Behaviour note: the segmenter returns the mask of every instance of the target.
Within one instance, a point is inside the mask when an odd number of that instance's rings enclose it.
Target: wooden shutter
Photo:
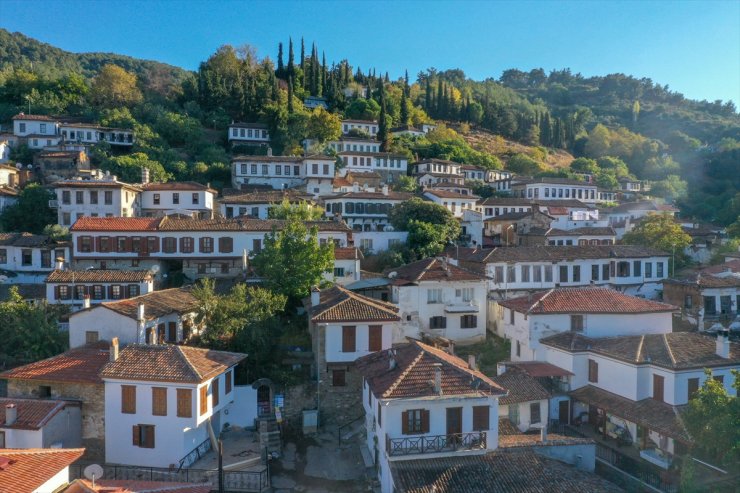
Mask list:
[[[155,416],[167,416],[167,388],[161,387],[152,387],[152,414]]]
[[[155,428],[152,424],[144,427],[144,448],[155,448]]]
[[[664,377],[661,376],[654,373],[653,378],[653,398],[660,402],[664,402]]]
[[[135,425],[131,428],[133,428],[133,438],[132,443],[135,447],[140,445],[140,438],[141,434],[140,427],[141,426]]]
[[[205,253],[205,239],[206,238],[202,237],[200,238],[199,239],[199,252],[204,253]]]
[[[185,237],[181,237],[179,240],[179,247],[180,253],[186,253],[185,250]]]
[[[408,411],[405,411],[401,413],[402,423],[402,434],[409,434],[408,417]]]
[[[219,405],[220,391],[219,377],[217,377],[212,380],[212,405],[214,408]]]
[[[356,326],[342,326],[342,352],[356,352]]]
[[[56,300],[60,299],[60,286],[56,285],[54,287],[54,296]]]
[[[589,382],[594,383],[598,383],[598,364],[596,361],[589,359],[588,362],[588,378]]]
[[[232,387],[233,370],[231,370],[225,374],[225,394],[227,394],[231,393]]]
[[[695,395],[699,388],[699,378],[691,378],[689,379],[688,380],[688,400],[691,400]]]
[[[221,237],[218,239],[219,245],[219,252],[224,253],[231,253],[233,250],[233,242],[231,237]]]
[[[422,408],[421,413],[421,432],[424,433],[428,433],[430,430],[430,411]]]
[[[337,387],[341,387],[346,385],[346,371],[342,369],[336,369],[332,371],[332,386]]]
[[[177,417],[183,417],[188,418],[192,417],[192,389],[177,389]]]
[[[127,414],[136,414],[136,387],[131,385],[121,385],[121,401],[122,405],[121,412]]]
[[[175,322],[169,322],[168,325],[168,336],[169,342],[176,342],[177,338],[177,323]]]
[[[132,237],[126,237],[125,244],[125,251],[128,252],[132,252],[133,250],[133,241]]]
[[[485,431],[489,430],[490,424],[490,406],[473,406],[473,431]]]
[[[95,246],[94,250],[98,252],[102,252],[101,247],[101,237],[97,236],[99,237],[95,237]]]
[[[369,340],[368,347],[370,351],[380,351],[382,348],[382,325],[370,325],[369,328]]]
[[[205,385],[200,388],[200,404],[199,411],[200,415],[202,415],[206,413],[208,409],[207,394],[207,386]]]

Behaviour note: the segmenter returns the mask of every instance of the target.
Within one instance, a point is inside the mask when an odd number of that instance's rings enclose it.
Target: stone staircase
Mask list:
[[[260,448],[264,454],[265,450],[268,454],[276,453],[281,456],[282,452],[282,442],[280,429],[274,416],[270,416],[268,417],[262,417],[257,419],[257,429],[259,434]]]

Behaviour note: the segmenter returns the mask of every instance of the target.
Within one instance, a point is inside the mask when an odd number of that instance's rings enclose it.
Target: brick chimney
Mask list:
[[[111,341],[109,353],[109,358],[111,362],[116,362],[119,356],[119,341],[118,337],[113,337]]]

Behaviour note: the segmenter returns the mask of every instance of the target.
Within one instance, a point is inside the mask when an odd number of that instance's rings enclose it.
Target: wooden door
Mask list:
[[[558,417],[560,424],[570,424],[570,401],[565,400],[559,402]]]
[[[458,444],[459,440],[459,436],[462,432],[462,407],[446,408],[446,432],[448,437],[448,441],[453,441]]]
[[[168,325],[168,336],[169,342],[177,342],[177,323],[175,322],[169,322]]]

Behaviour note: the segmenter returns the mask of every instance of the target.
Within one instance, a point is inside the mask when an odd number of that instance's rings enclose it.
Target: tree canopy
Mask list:
[[[691,238],[669,214],[654,214],[646,217],[631,231],[625,234],[623,238],[624,243],[628,244],[648,246],[669,253],[675,253],[675,261],[677,266],[682,266],[688,261],[682,251],[691,244]]]
[[[0,216],[0,225],[4,231],[28,232],[36,234],[42,234],[46,226],[52,224],[56,224],[57,220],[56,214],[49,207],[49,201],[55,199],[55,195],[50,192],[46,189],[37,184],[29,184],[19,193],[17,203],[11,206],[4,208]]]

